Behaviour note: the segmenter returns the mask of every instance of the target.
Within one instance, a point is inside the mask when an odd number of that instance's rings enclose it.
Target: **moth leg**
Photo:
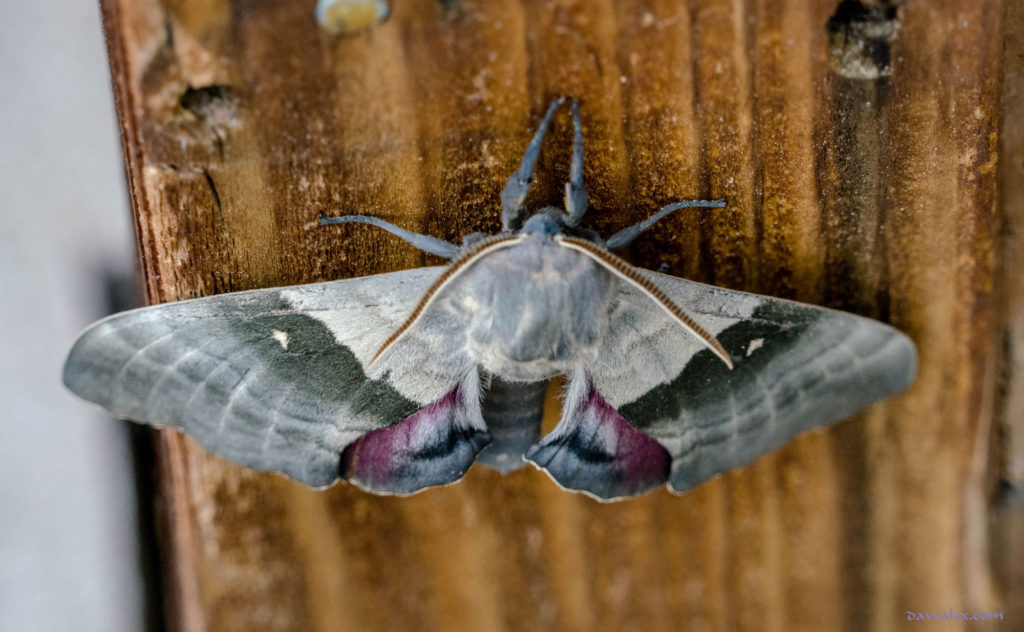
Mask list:
[[[510,176],[501,194],[503,230],[507,232],[517,229],[521,226],[524,214],[523,204],[531,184],[534,167],[540,151],[544,136],[556,109],[564,101],[564,97],[558,97],[550,105],[539,127],[525,152],[519,169]]]
[[[583,178],[584,147],[577,101],[572,100],[572,111],[574,130],[574,141],[570,167],[570,181],[566,183],[565,192],[565,208],[569,216],[568,223],[574,226],[578,224],[587,209],[587,201],[588,197]]]
[[[667,205],[650,217],[634,225],[617,232],[606,241],[605,247],[610,250],[616,249],[627,245],[658,221],[673,212],[681,208],[720,208],[726,205],[725,197],[717,200],[684,200]]]
[[[320,215],[320,226],[344,223],[363,223],[379,227],[395,235],[421,250],[448,259],[454,259],[458,251],[458,247],[446,241],[431,236],[419,234],[406,230],[379,218],[360,215],[349,215],[337,217],[328,217]]]

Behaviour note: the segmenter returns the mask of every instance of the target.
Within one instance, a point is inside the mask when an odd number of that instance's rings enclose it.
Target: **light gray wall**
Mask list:
[[[134,255],[121,154],[96,0],[4,0],[0,8],[0,315],[0,631],[23,632],[69,630],[107,632],[141,629],[141,585],[137,570],[134,512],[126,439],[119,425],[64,391],[59,380],[62,359],[77,333],[105,307],[101,276],[105,270],[132,271]]]

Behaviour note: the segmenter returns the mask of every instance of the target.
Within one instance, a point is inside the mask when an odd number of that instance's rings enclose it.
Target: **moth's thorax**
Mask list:
[[[485,370],[515,381],[536,381],[564,373],[577,364],[594,361],[601,340],[606,331],[615,282],[614,277],[586,256],[561,246],[546,233],[532,233],[520,244],[495,252],[476,263],[454,287],[448,297],[454,307],[468,313],[470,324],[467,333],[468,350]]]

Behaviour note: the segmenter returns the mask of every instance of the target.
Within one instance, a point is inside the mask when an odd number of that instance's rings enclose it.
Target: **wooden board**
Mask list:
[[[1008,379],[1007,339],[1019,345],[1020,291],[999,255],[1021,258],[1021,244],[1003,239],[1004,199],[1022,200],[1019,165],[1001,169],[997,160],[1005,35],[1022,35],[1020,12],[998,0],[877,3],[772,0],[610,1],[396,0],[389,21],[361,36],[339,40],[316,27],[312,0],[102,0],[148,296],[158,302],[236,290],[340,278],[439,263],[381,231],[362,226],[318,227],[318,213],[362,212],[450,240],[500,227],[498,195],[546,105],[557,94],[581,99],[591,204],[586,223],[606,236],[678,198],[728,196],[727,210],[683,212],[661,223],[626,253],[634,263],[698,280],[838,307],[893,322],[919,344],[920,375],[909,393],[677,497],[661,491],[611,506],[559,491],[542,473],[528,469],[505,476],[475,467],[462,483],[406,499],[373,497],[341,483],[325,493],[228,465],[174,433],[163,434],[159,462],[172,629],[194,630],[825,630],[904,629],[909,611],[1002,611],[1020,601],[1020,562],[1006,562],[996,517],[1005,505],[998,481],[1020,490],[1021,419],[1004,416],[1020,398],[1021,378]],[[567,170],[570,126],[564,113],[555,120],[529,204],[558,203]],[[918,623],[915,630],[1008,629],[994,623]]]

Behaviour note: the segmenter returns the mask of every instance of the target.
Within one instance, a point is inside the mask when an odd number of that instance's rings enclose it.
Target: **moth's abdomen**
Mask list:
[[[489,376],[484,381],[484,395],[481,401],[481,411],[492,441],[476,458],[479,462],[505,473],[525,465],[524,455],[539,440],[545,400],[549,382],[511,382],[496,376]]]
[[[467,344],[471,354],[484,369],[511,381],[538,381],[563,373],[582,362],[592,361],[607,329],[609,306],[615,280],[611,275],[587,258],[555,244],[548,237],[538,236],[519,245],[491,255],[468,271],[466,281],[451,299],[470,314]]]

